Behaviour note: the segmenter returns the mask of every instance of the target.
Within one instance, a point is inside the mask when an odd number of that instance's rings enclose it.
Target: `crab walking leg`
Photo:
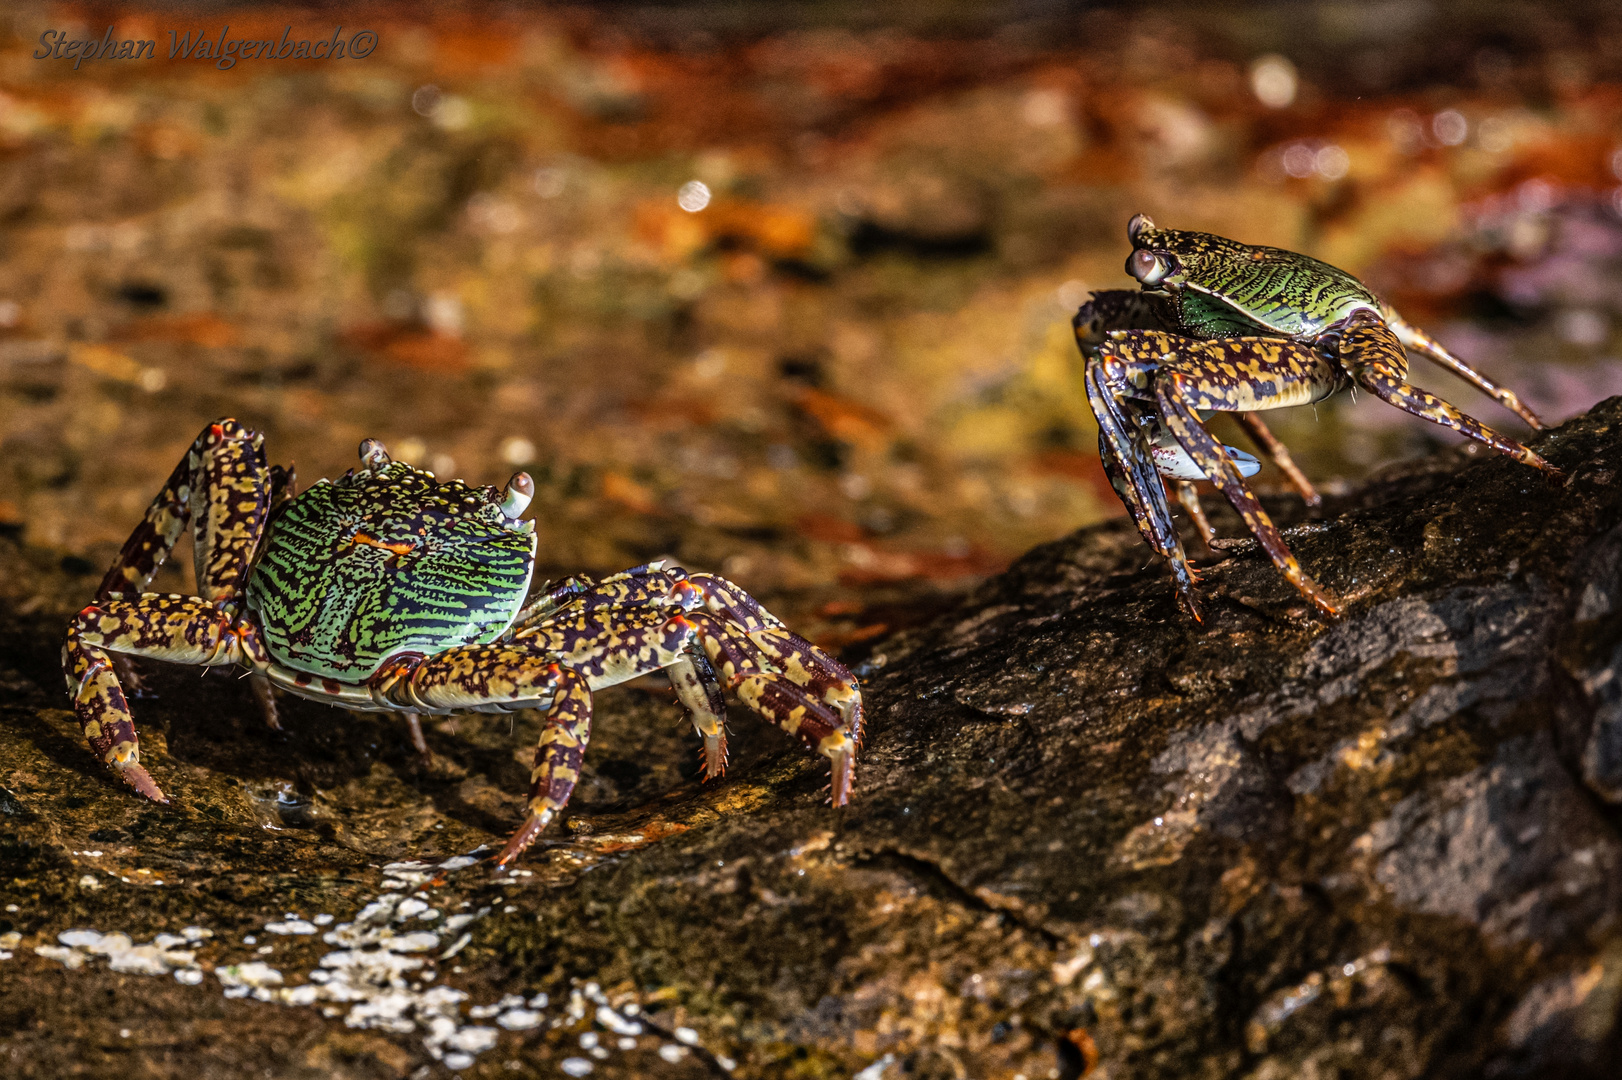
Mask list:
[[[200,598],[149,593],[136,600],[109,599],[83,608],[71,625],[62,651],[62,664],[76,716],[93,751],[125,781],[143,795],[161,803],[169,801],[139,762],[139,739],[127,701],[112,664],[112,654],[138,655],[203,667],[242,662],[258,667],[269,660],[251,629],[237,623],[229,611]]]
[[[1383,400],[1419,417],[1449,428],[1478,441],[1524,464],[1542,470],[1555,480],[1564,480],[1564,473],[1529,448],[1499,434],[1440,398],[1412,386],[1406,382],[1407,362],[1399,341],[1391,329],[1374,320],[1353,322],[1344,332],[1339,343],[1340,360],[1355,381]]]
[[[665,668],[678,699],[686,709],[695,730],[703,740],[703,756],[706,779],[714,779],[724,774],[727,762],[727,738],[725,726],[725,697],[717,675],[702,651],[690,651]]]
[[[1340,383],[1332,364],[1306,346],[1274,339],[1241,338],[1204,342],[1152,331],[1132,331],[1114,336],[1102,351],[1120,350],[1128,356],[1159,356],[1160,368],[1154,379],[1154,395],[1161,418],[1175,439],[1228,498],[1269,556],[1298,590],[1328,615],[1338,611],[1323,591],[1305,574],[1222,445],[1206,432],[1194,410],[1243,411],[1307,403],[1327,395]]]
[[[279,717],[278,709],[274,695],[273,684],[268,676],[257,671],[250,673],[249,680],[251,690],[269,727],[275,731],[283,730]]]
[[[704,739],[708,775],[717,776],[725,755],[724,702],[714,681],[733,691],[733,674],[710,667],[718,662],[713,639],[726,638],[724,652],[733,662],[733,673],[746,668],[794,686],[790,693],[815,703],[858,743],[862,725],[861,700],[855,677],[811,643],[787,630],[762,608],[753,629],[695,606],[685,616],[650,610],[600,610],[527,628],[514,635],[513,645],[542,651],[585,675],[595,690],[657,669],[670,669],[678,694]],[[707,576],[698,584],[756,603],[730,582]],[[684,668],[690,662],[699,684],[690,683]],[[695,585],[689,596],[698,599],[702,591]],[[828,753],[813,742],[811,748]]]
[[[697,573],[687,577],[676,589],[688,597],[683,606],[703,608],[732,626],[744,629],[752,640],[771,658],[774,666],[800,685],[814,692],[821,702],[837,709],[859,744],[862,736],[862,703],[855,676],[843,665],[810,642],[792,631],[753,597],[731,581],[713,574]]]
[[[681,576],[678,572],[665,572],[662,561],[631,568],[598,581],[584,576],[573,576],[556,583],[524,608],[514,621],[514,628],[519,629],[542,623],[561,614],[574,615],[604,607],[676,607],[681,602],[671,593]]]
[[[1408,323],[1392,309],[1386,307],[1384,314],[1387,323],[1405,349],[1414,351],[1472,384],[1518,416],[1534,430],[1543,430],[1545,426],[1532,410],[1512,391],[1499,385],[1455,356],[1425,331]]]
[[[1145,386],[1153,369],[1142,357],[1122,357],[1115,354],[1115,341],[1096,351],[1087,363],[1084,377],[1088,397],[1100,429],[1100,453],[1105,468],[1145,541],[1169,562],[1181,605],[1198,622],[1201,618],[1195,588],[1197,577],[1186,557],[1172,519],[1163,482],[1154,467],[1143,427],[1127,415],[1123,398],[1139,384],[1128,373],[1140,368]]]
[[[1338,615],[1338,608],[1302,569],[1275,526],[1219,443],[1207,433],[1185,400],[1196,394],[1190,377],[1176,372],[1164,373],[1157,382],[1162,412],[1169,429],[1222,490],[1263,548],[1289,581],[1308,599],[1327,615]]]
[[[1194,523],[1204,545],[1210,550],[1216,534],[1207,517],[1199,500],[1198,493],[1193,482],[1182,481],[1177,484],[1177,495],[1179,502]]]
[[[722,775],[727,758],[724,695],[715,674],[700,648],[666,628],[670,610],[604,607],[583,612],[572,608],[514,634],[513,642],[552,656],[586,676],[594,690],[661,669],[667,670],[675,690],[703,744],[706,779]]]
[[[504,868],[524,851],[566,805],[579,778],[589,737],[592,712],[592,698],[587,680],[577,673],[558,665],[550,665],[547,672],[553,682],[553,702],[546,715],[534,759],[526,820],[497,857],[497,866]]]
[[[230,538],[241,528],[256,543],[269,505],[270,475],[264,464],[261,435],[227,418],[203,429],[149,506],[141,523],[133,531],[98,588],[96,599],[142,594],[175,545],[200,502],[205,505],[198,526],[211,528],[198,552],[198,567],[220,568],[231,552],[243,549]],[[223,598],[214,594],[221,583],[210,578],[206,587],[200,571],[199,588],[210,600]],[[205,491],[206,485],[216,481],[226,481],[230,489],[219,493]],[[238,479],[251,476],[258,481],[257,487],[239,485]],[[249,510],[238,509],[244,503],[252,504]]]
[[[1235,414],[1235,419],[1262,452],[1281,470],[1309,507],[1321,506],[1322,497],[1295,463],[1287,448],[1271,431],[1255,412],[1240,412]]]
[[[263,436],[230,420],[212,425],[200,438],[209,442],[192,475],[191,501],[196,579],[199,594],[210,601],[225,602],[236,598],[245,586],[252,559],[265,528],[274,488],[263,450]]]
[[[863,704],[855,676],[808,640],[780,625],[749,631],[746,637],[758,650],[772,670],[779,673],[818,702],[835,710],[857,746],[861,744],[864,733]]]
[[[408,727],[412,743],[419,756],[420,763],[425,766],[431,765],[433,761],[433,755],[425,740],[420,721],[420,714],[414,711],[404,710],[387,714],[393,719],[405,722]]]
[[[832,802],[835,807],[845,805],[852,787],[857,740],[840,715],[782,672],[773,670],[771,659],[749,635],[708,613],[696,611],[672,618],[667,625],[673,630],[698,639],[722,681],[743,703],[833,763]]]
[[[1152,527],[1145,508],[1127,477],[1114,443],[1109,434],[1101,423],[1099,438],[1099,452],[1100,460],[1107,478],[1128,512],[1139,532],[1151,546],[1157,546],[1149,539]]]

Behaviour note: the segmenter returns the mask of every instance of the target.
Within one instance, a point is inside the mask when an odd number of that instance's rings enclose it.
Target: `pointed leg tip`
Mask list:
[[[114,767],[118,776],[141,795],[157,803],[167,805],[170,800],[142,766],[133,764]]]
[[[550,819],[531,814],[509,840],[495,860],[496,873],[506,872],[525,850],[530,847],[544,830]]]
[[[1308,594],[1308,598],[1315,607],[1325,616],[1331,619],[1337,619],[1341,617],[1344,609],[1325,594],[1317,591]]]
[[[854,751],[847,750],[834,757],[832,763],[832,790],[831,797],[832,805],[837,808],[845,806],[848,802],[853,784],[854,762]]]

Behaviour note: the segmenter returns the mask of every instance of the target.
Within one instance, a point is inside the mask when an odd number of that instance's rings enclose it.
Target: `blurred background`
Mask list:
[[[1129,216],[1305,251],[1361,276],[1458,352],[1557,422],[1622,389],[1622,17],[1614,3],[1377,2],[1088,4],[1029,2],[514,5],[9,4],[0,15],[0,527],[98,575],[202,424],[230,414],[266,431],[272,461],[296,462],[303,484],[351,468],[362,437],[382,437],[396,457],[489,484],[523,467],[535,475],[543,573],[606,572],[664,555],[736,578],[829,646],[854,649],[921,615],[1034,544],[1122,512],[1101,474],[1068,319],[1092,289],[1123,287]],[[1343,397],[1269,421],[1326,488],[1450,438],[1382,403]],[[377,45],[364,59],[169,58],[180,37],[323,41],[367,30]],[[1415,378],[1510,435],[1519,422],[1461,383],[1426,366]],[[57,59],[50,41],[154,41],[154,59]],[[155,587],[188,588],[189,570],[174,568]]]

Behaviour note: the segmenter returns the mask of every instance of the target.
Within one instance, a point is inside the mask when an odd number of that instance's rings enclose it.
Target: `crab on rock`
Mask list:
[[[658,670],[666,671],[703,742],[707,779],[725,771],[725,691],[832,761],[832,803],[843,806],[849,796],[864,712],[856,679],[841,664],[790,630],[735,584],[716,576],[649,564],[601,579],[572,577],[528,598],[537,545],[533,523],[518,520],[533,496],[533,480],[521,471],[502,489],[468,486],[392,460],[377,439],[361,443],[362,468],[296,493],[293,471],[266,465],[262,435],[229,418],[204,428],[129,538],[90,604],[72,620],[63,649],[63,667],[76,714],[93,751],[142,796],[168,802],[139,761],[138,737],[113,659],[121,653],[192,665],[245,667],[271,727],[278,727],[271,687],[356,710],[405,714],[423,751],[416,715],[544,708],[545,721],[534,759],[527,818],[497,858],[503,868],[518,856],[565,806],[578,778],[589,734],[593,691]],[[143,592],[191,520],[198,596]]]
[[[1476,371],[1381,301],[1358,279],[1321,261],[1282,249],[1247,245],[1209,234],[1161,229],[1140,213],[1127,226],[1134,250],[1125,267],[1143,289],[1096,292],[1073,318],[1075,334],[1085,361],[1085,389],[1099,426],[1100,454],[1106,473],[1146,542],[1169,561],[1183,610],[1199,621],[1196,579],[1174,527],[1162,477],[1177,481],[1180,500],[1209,545],[1213,534],[1198,503],[1191,481],[1208,478],[1223,492],[1269,557],[1301,594],[1326,615],[1338,614],[1336,603],[1304,572],[1244,479],[1260,468],[1256,459],[1219,443],[1202,427],[1201,414],[1230,412],[1313,506],[1320,498],[1256,412],[1317,402],[1351,383],[1414,415],[1455,430],[1560,481],[1564,475],[1536,452],[1492,430],[1440,398],[1409,385],[1407,349],[1466,379],[1538,430],[1544,426],[1516,395]]]

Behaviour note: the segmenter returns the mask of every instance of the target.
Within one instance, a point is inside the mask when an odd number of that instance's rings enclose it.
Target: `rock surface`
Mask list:
[[[1622,399],[1613,399],[1534,443],[1572,478],[1559,490],[1502,457],[1459,450],[1387,473],[1329,506],[1286,532],[1304,565],[1349,608],[1334,624],[1314,619],[1251,543],[1205,573],[1206,625],[1180,618],[1165,574],[1122,521],[1038,548],[938,621],[880,644],[864,666],[873,724],[851,807],[828,810],[817,764],[740,714],[732,774],[705,786],[667,693],[605,693],[585,779],[567,820],[510,880],[454,857],[497,842],[516,820],[535,723],[466,719],[429,731],[437,764],[418,767],[402,731],[311,704],[288,702],[285,735],[266,732],[240,682],[155,666],[137,708],[151,768],[175,804],[143,804],[96,766],[64,706],[55,658],[63,618],[88,596],[100,569],[0,539],[6,601],[0,608],[0,953],[0,1059],[7,1075],[525,1076],[1064,1077],[1602,1077],[1622,1053],[1622,505]]]

